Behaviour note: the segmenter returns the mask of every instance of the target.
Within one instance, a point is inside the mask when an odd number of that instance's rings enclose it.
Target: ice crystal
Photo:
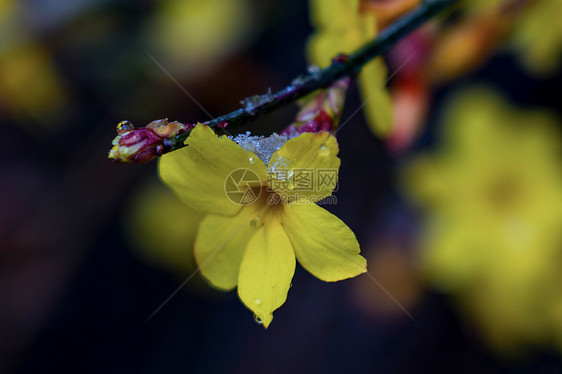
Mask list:
[[[245,134],[241,134],[234,136],[229,136],[229,138],[246,150],[255,154],[267,165],[273,153],[281,148],[288,139],[286,136],[275,133],[268,137],[262,136],[252,136],[250,132],[246,132]]]

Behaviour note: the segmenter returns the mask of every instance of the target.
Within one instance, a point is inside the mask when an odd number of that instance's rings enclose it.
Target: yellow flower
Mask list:
[[[252,32],[258,25],[256,14],[251,3],[247,0],[163,0],[156,3],[153,18],[147,22],[147,28],[145,34],[149,44],[159,58],[165,59],[167,68],[171,69],[173,73],[177,73],[187,77],[195,77],[211,70],[227,57],[241,48],[253,38]]]
[[[65,123],[59,120],[68,105],[69,98],[63,84],[61,77],[56,70],[49,51],[41,45],[30,43],[23,44],[0,50],[0,105],[24,125],[28,125],[30,119],[36,124],[55,129]],[[22,82],[30,82],[23,85]]]
[[[218,289],[229,290],[238,287],[239,298],[267,327],[273,318],[272,313],[285,302],[295,269],[295,256],[303,267],[323,281],[336,281],[356,276],[366,271],[366,260],[359,255],[360,249],[354,234],[342,221],[313,202],[331,195],[336,185],[336,178],[323,180],[315,179],[315,190],[300,190],[299,170],[333,170],[336,174],[340,164],[337,140],[327,132],[305,133],[287,140],[279,135],[274,136],[270,143],[252,140],[248,135],[235,138],[240,144],[224,136],[219,138],[209,127],[199,124],[194,128],[186,141],[187,147],[163,156],[159,163],[160,176],[182,201],[207,214],[201,224],[195,244],[195,256],[202,274]]]
[[[562,271],[562,237],[560,227],[562,220],[562,175],[560,165],[560,141],[559,124],[547,113],[540,111],[524,111],[511,107],[495,94],[482,88],[462,94],[455,102],[446,117],[442,149],[434,155],[421,157],[409,168],[406,178],[409,193],[428,210],[428,224],[422,243],[422,261],[427,274],[440,288],[457,296],[464,311],[479,324],[484,335],[493,347],[506,352],[525,344],[558,341],[562,349],[562,319],[559,314],[562,303]]]
[[[313,24],[317,30],[310,40],[308,45],[309,59],[313,64],[324,67],[330,64],[332,58],[340,53],[350,53],[375,37],[377,32],[377,25],[375,13],[367,7],[361,7],[360,0],[311,0],[310,4]],[[388,135],[392,127],[392,110],[390,96],[385,87],[387,74],[387,70],[382,58],[376,58],[365,66],[359,76],[360,86],[362,98],[365,104],[364,111],[368,123],[374,133],[383,136]]]
[[[31,121],[33,129],[37,125],[56,130],[65,123],[59,120],[69,106],[69,96],[64,84],[64,79],[58,72],[54,63],[52,53],[47,47],[35,41],[29,23],[25,19],[25,6],[20,2],[12,0],[0,0],[0,107],[22,125],[29,126]]]
[[[523,51],[520,55],[523,62],[530,70],[536,73],[548,73],[554,71],[559,65],[561,61],[560,56],[562,52],[562,24],[559,17],[562,13],[562,1],[558,0],[535,0],[522,15],[520,20],[515,28],[514,43],[517,48]]]

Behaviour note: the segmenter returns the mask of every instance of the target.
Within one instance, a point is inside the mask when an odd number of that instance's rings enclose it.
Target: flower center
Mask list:
[[[259,204],[264,207],[267,206],[267,210],[271,211],[282,207],[286,202],[281,196],[280,194],[274,191],[267,185],[263,185],[261,186],[257,186],[251,187],[252,192],[257,196],[259,196],[255,203]]]
[[[503,175],[496,179],[487,187],[486,198],[490,205],[499,210],[505,210],[514,206],[521,194],[523,187],[520,182],[515,177],[507,175]]]

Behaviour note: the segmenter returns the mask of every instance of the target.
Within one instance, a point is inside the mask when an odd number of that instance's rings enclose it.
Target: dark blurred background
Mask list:
[[[562,372],[562,363],[557,353],[542,348],[512,360],[493,354],[460,315],[450,297],[431,290],[417,270],[412,254],[417,215],[408,209],[395,184],[396,169],[403,158],[391,156],[367,128],[359,114],[338,134],[342,163],[337,205],[327,207],[353,229],[369,262],[370,271],[415,317],[413,322],[366,276],[338,283],[322,283],[298,266],[287,301],[267,331],[257,324],[235,294],[212,290],[198,275],[169,300],[153,318],[146,320],[194,270],[188,244],[170,260],[159,260],[158,243],[170,247],[170,236],[148,231],[172,215],[177,202],[158,205],[150,199],[169,194],[157,181],[155,162],[144,165],[116,165],[106,158],[118,122],[127,119],[140,126],[159,118],[189,122],[208,120],[207,114],[183,92],[174,79],[214,116],[236,109],[243,97],[281,88],[307,68],[304,50],[311,29],[306,1],[211,0],[205,1],[55,0],[0,0],[0,137],[2,183],[0,189],[0,373],[55,373],[318,372],[545,373]],[[442,102],[452,88],[477,80],[498,86],[517,103],[548,106],[560,112],[561,75],[543,79],[530,78],[508,54],[501,54],[479,70],[436,91],[427,131],[416,146],[416,150],[434,144],[433,127]],[[282,130],[292,120],[297,108],[289,106],[242,129],[264,134]],[[344,120],[361,104],[355,84],[350,92],[343,116]]]

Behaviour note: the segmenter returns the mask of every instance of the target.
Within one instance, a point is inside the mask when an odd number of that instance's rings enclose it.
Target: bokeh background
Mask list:
[[[281,88],[307,69],[305,47],[312,30],[305,1],[211,0],[80,0],[0,0],[0,173],[0,373],[67,373],[305,372],[562,373],[562,281],[556,270],[562,268],[562,242],[557,239],[561,201],[559,158],[562,74],[553,72],[548,75],[529,74],[511,50],[499,50],[472,72],[433,88],[425,127],[411,148],[399,153],[371,134],[361,114],[353,116],[338,134],[342,163],[336,205],[326,207],[354,229],[369,264],[369,272],[416,320],[410,319],[379,285],[367,276],[332,284],[319,281],[298,266],[288,298],[267,331],[257,324],[235,294],[215,291],[198,275],[190,279],[150,320],[146,320],[196,269],[190,253],[200,214],[181,204],[157,179],[155,162],[144,165],[116,165],[106,159],[117,121],[127,119],[140,126],[160,117],[185,122],[203,121],[238,108],[241,98]],[[522,181],[532,181],[537,194],[547,199],[528,202],[536,219],[526,223],[540,238],[523,248],[527,255],[518,257],[493,240],[514,236],[485,229],[503,221],[483,208],[466,216],[463,209],[478,204],[469,181],[487,181],[509,169],[545,171],[516,174]],[[456,130],[445,130],[466,122],[466,128],[496,124],[548,128],[533,146],[509,141],[533,136],[532,130],[472,134],[477,144],[472,148],[454,142]],[[287,107],[239,130],[267,135],[290,124],[297,108]],[[342,119],[347,120],[362,103],[355,83],[351,88]],[[454,171],[444,176],[430,170],[439,163]],[[494,204],[512,192],[509,186],[492,197]],[[506,161],[493,171],[484,168],[499,159]],[[458,158],[448,157],[456,147],[464,150]],[[529,164],[525,152],[539,155]],[[434,226],[440,219],[454,227]],[[474,104],[474,97],[492,98]],[[476,157],[470,150],[487,149]],[[482,91],[470,91],[476,82]]]

